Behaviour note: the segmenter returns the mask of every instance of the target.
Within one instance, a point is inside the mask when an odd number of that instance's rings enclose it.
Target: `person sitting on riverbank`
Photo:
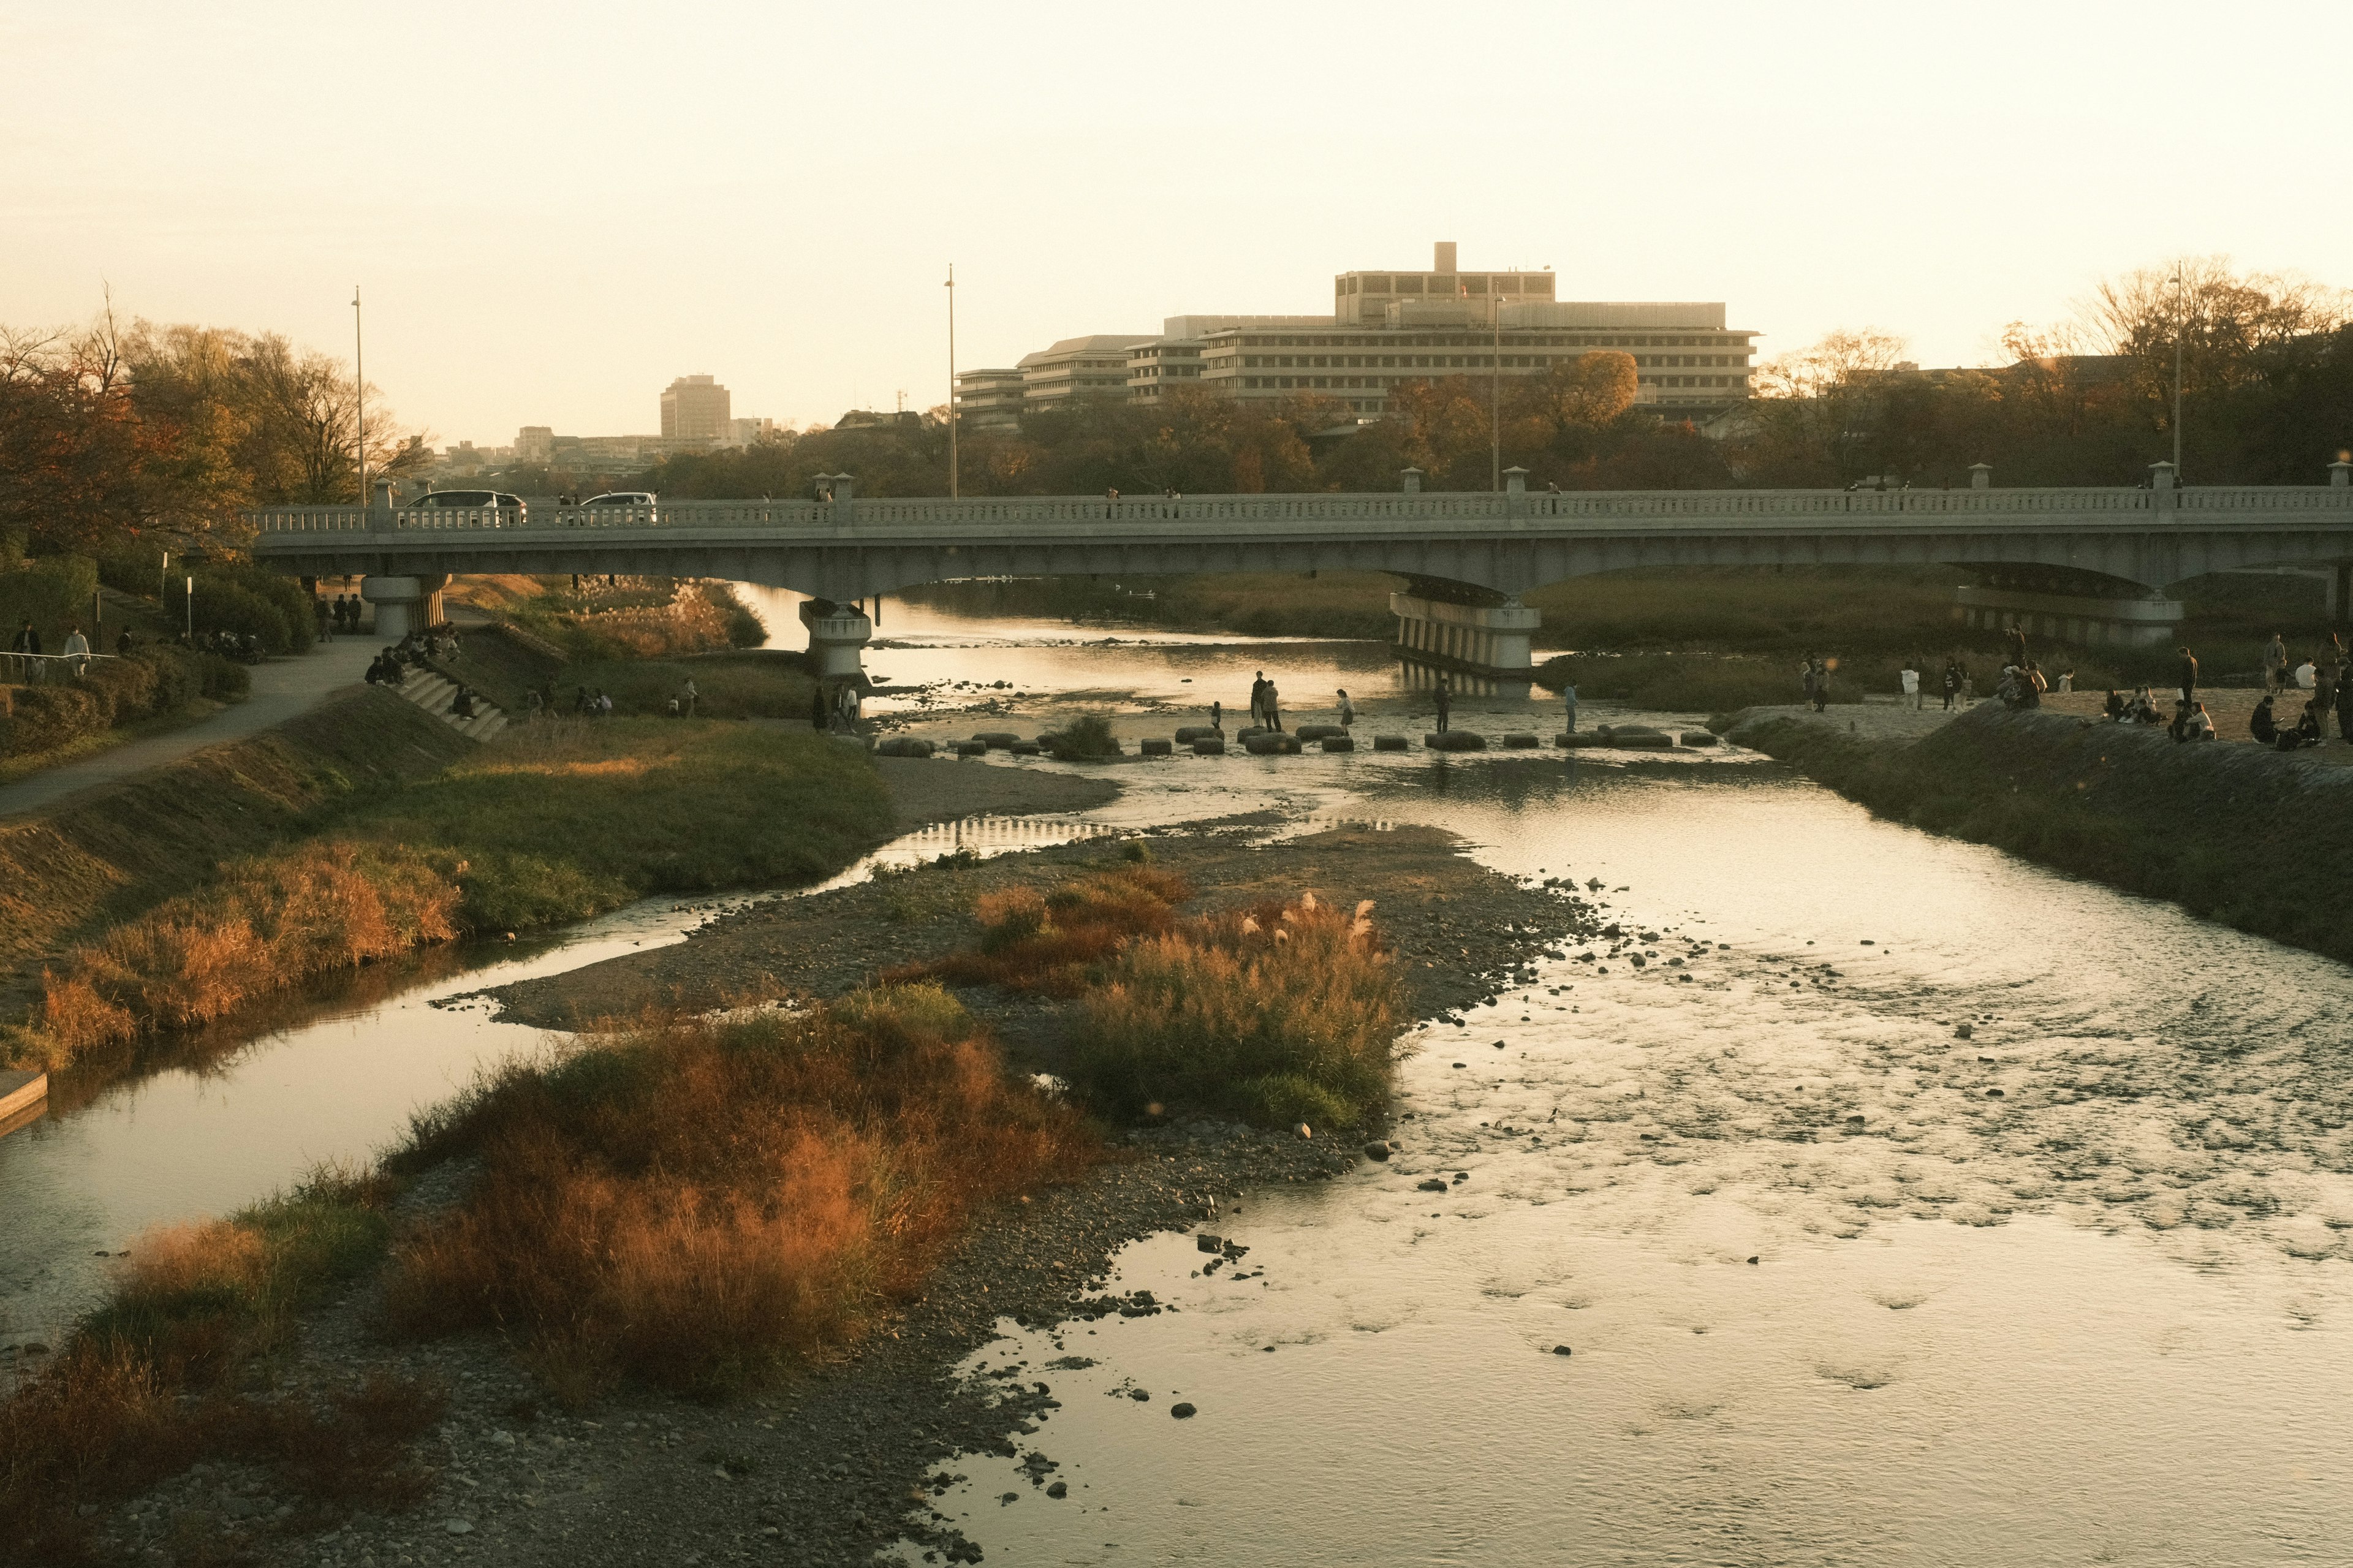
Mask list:
[[[2320,717],[2314,701],[2307,700],[2304,704],[2296,724],[2293,730],[2283,732],[2277,744],[2279,750],[2287,751],[2306,746],[2318,746],[2324,743],[2325,738]]]
[[[2267,745],[2274,744],[2278,739],[2279,731],[2274,710],[2274,695],[2267,691],[2258,702],[2250,719],[2250,736],[2256,743]]]
[[[2112,688],[2107,689],[2104,709],[2107,722],[2123,722],[2127,710],[2127,704],[2116,689]]]
[[[456,691],[448,710],[452,716],[470,720],[477,716],[473,690],[469,687],[460,683]]]
[[[2155,705],[2152,693],[2149,688],[2143,686],[2137,689],[2126,714],[2126,721],[2137,724],[2154,724],[2163,721]]]
[[[2194,704],[2184,726],[2184,734],[2180,738],[2186,742],[2211,742],[2219,739],[2219,733],[2203,703]]]

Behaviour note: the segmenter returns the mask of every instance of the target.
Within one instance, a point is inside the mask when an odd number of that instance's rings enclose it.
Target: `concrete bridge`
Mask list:
[[[807,614],[813,647],[847,675],[871,627],[858,603],[921,583],[991,576],[1378,571],[1407,576],[1411,591],[1393,596],[1401,648],[1432,662],[1502,676],[1526,670],[1538,618],[1519,595],[1561,579],[1637,567],[1943,563],[1979,568],[1979,584],[1962,589],[1957,614],[1972,625],[2011,626],[2079,643],[2147,644],[2168,638],[2181,613],[2162,589],[2209,572],[2268,569],[2324,574],[2338,616],[2353,599],[2353,463],[2338,461],[2316,487],[2176,488],[2170,464],[2156,464],[2147,489],[2001,489],[1981,465],[1969,489],[1529,493],[1515,468],[1504,493],[1424,493],[1413,469],[1398,493],[860,500],[850,475],[830,476],[821,500],[666,502],[654,508],[534,509],[522,523],[495,510],[393,509],[385,490],[373,507],[283,509],[251,513],[258,561],[304,576],[359,574],[386,636],[405,630],[406,609],[448,576],[490,573],[663,574],[736,580],[801,591],[822,602]]]

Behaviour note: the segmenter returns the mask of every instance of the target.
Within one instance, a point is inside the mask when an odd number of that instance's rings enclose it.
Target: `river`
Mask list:
[[[1148,1289],[1177,1311],[1034,1331],[1014,1327],[968,1365],[1050,1382],[1062,1407],[1025,1444],[1059,1464],[1060,1501],[1014,1459],[965,1455],[939,1506],[997,1560],[1018,1563],[1870,1563],[2342,1562],[2353,1530],[2353,1469],[2337,1432],[2353,1394],[2353,1157],[2343,967],[1970,846],[1888,825],[1755,757],[1415,753],[1209,759],[1122,768],[1125,796],[1080,823],[994,826],[995,844],[1267,807],[1290,818],[1441,824],[1500,871],[1576,878],[1650,941],[1644,966],[1560,960],[1464,1022],[1425,1025],[1400,1072],[1399,1156],[1316,1188],[1236,1194],[1214,1228],[1250,1251],[1214,1275],[1187,1236],[1142,1241],[1120,1257],[1114,1289]],[[258,1038],[204,1072],[163,1072],[0,1141],[0,1308],[32,1321],[87,1290],[90,1251],[122,1247],[143,1223],[235,1206],[293,1178],[314,1158],[360,1155],[396,1136],[409,1111],[539,1037],[437,1000],[681,934],[704,913],[659,905]],[[1267,669],[1298,695],[1348,686],[1372,727],[1420,728],[1411,685],[1366,647],[1012,625],[892,604],[870,669],[923,692],[878,703],[934,734],[999,726],[935,718],[947,681],[1010,681],[1028,712],[1116,704],[1142,733]],[[1552,729],[1540,705],[1504,694],[1464,704],[1458,724]]]

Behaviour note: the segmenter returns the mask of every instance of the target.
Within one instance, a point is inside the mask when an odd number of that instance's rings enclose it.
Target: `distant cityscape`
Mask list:
[[[431,470],[433,477],[453,477],[508,467],[534,467],[596,473],[631,473],[673,453],[695,453],[750,446],[776,430],[773,418],[733,416],[731,392],[710,374],[679,376],[659,395],[659,434],[604,436],[562,436],[547,426],[522,426],[511,447],[483,447],[464,440],[444,449]]]
[[[1456,374],[1539,376],[1591,351],[1629,353],[1638,367],[1637,405],[1705,422],[1748,398],[1756,331],[1728,328],[1723,301],[1558,301],[1552,271],[1461,269],[1454,242],[1437,242],[1430,270],[1349,270],[1333,279],[1334,310],[1326,315],[1187,314],[1166,317],[1159,333],[1094,333],[1061,339],[1008,366],[964,370],[955,376],[955,408],[967,430],[1017,429],[1024,416],[1093,399],[1151,405],[1179,386],[1240,400],[1269,400],[1314,392],[1345,403],[1362,421],[1380,416],[1398,384]],[[510,447],[482,447],[462,441],[441,452],[432,472],[448,478],[512,466],[610,474],[638,471],[668,455],[749,447],[776,430],[772,418],[733,416],[731,393],[710,374],[680,376],[659,394],[658,435],[562,436],[547,426],[523,426]],[[836,423],[840,429],[913,423],[921,416],[851,409]]]

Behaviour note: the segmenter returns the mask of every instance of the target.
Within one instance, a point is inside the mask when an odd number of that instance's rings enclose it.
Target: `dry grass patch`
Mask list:
[[[393,1322],[412,1335],[494,1327],[515,1339],[558,1397],[577,1403],[626,1378],[710,1395],[762,1381],[791,1363],[855,1338],[888,1302],[909,1295],[976,1205],[1082,1167],[1093,1143],[1074,1114],[1011,1076],[977,1024],[937,984],[915,984],[860,993],[813,1015],[772,1015],[748,1021],[660,1020],[496,1074],[459,1104],[423,1121],[399,1163],[419,1166],[463,1151],[480,1154],[484,1172],[467,1203],[400,1244],[387,1289]]]
[[[1047,892],[1023,887],[981,896],[976,911],[984,931],[976,948],[902,971],[892,978],[934,978],[960,985],[991,985],[1024,993],[1071,997],[1084,990],[1092,973],[1132,939],[1164,932],[1176,921],[1176,908],[1193,896],[1192,887],[1177,875],[1141,865],[1105,873]]]
[[[1074,1079],[1090,1099],[1110,1110],[1133,1117],[1183,1102],[1212,1109],[1264,1125],[1357,1126],[1376,1118],[1386,1102],[1405,1011],[1402,981],[1371,922],[1369,900],[1349,914],[1320,904],[1308,893],[1296,902],[1221,912],[1128,943],[1085,999],[1074,1045]]]
[[[298,1313],[376,1263],[389,1231],[387,1183],[327,1171],[294,1193],[224,1220],[169,1228],[139,1238],[108,1302],[79,1327],[56,1361],[0,1402],[0,1511],[11,1527],[0,1539],[0,1563],[66,1563],[95,1561],[80,1507],[129,1498],[199,1459],[269,1465],[302,1500],[308,1522],[324,1524],[352,1507],[397,1507],[422,1496],[427,1478],[407,1458],[407,1445],[438,1420],[446,1401],[434,1386],[383,1375],[320,1394],[259,1395],[244,1391],[246,1368],[288,1343]]]

